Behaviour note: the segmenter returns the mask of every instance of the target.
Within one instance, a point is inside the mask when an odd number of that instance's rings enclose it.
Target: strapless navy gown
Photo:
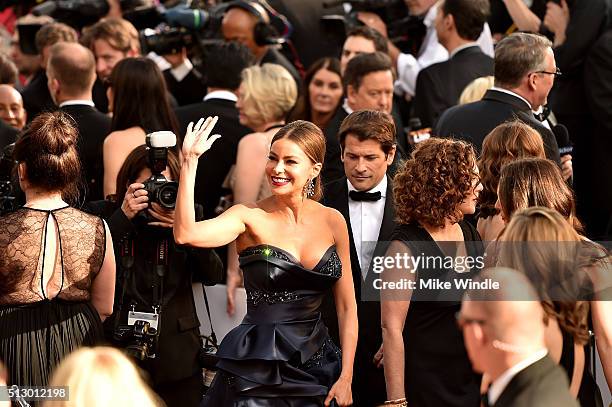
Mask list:
[[[208,407],[275,407],[280,406],[303,407],[322,406],[328,392],[339,376],[341,367],[341,352],[330,338],[319,311],[323,296],[341,276],[341,263],[334,246],[330,247],[312,270],[306,269],[289,253],[277,247],[266,245],[259,245],[240,252],[240,265],[244,275],[244,282],[247,293],[247,313],[242,323],[227,334],[220,345],[218,353],[220,360],[217,366],[219,370],[202,404]]]

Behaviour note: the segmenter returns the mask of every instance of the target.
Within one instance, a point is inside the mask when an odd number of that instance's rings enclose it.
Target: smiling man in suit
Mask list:
[[[338,137],[346,176],[325,186],[323,204],[336,209],[342,213],[347,223],[349,230],[351,265],[358,305],[359,331],[359,343],[356,351],[353,385],[355,406],[373,406],[383,402],[386,396],[383,370],[376,367],[373,359],[382,342],[380,318],[380,303],[376,301],[362,301],[362,289],[373,273],[367,271],[377,247],[377,242],[388,240],[395,226],[391,180],[387,175],[387,169],[394,159],[396,148],[395,135],[396,131],[393,119],[388,113],[371,110],[362,110],[351,113],[342,123]],[[323,317],[333,339],[338,341],[338,326],[332,297],[330,294],[323,303]]]

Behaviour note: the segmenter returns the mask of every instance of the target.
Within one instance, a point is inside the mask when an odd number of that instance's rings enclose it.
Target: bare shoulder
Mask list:
[[[114,145],[118,144],[123,143],[127,140],[132,139],[138,139],[139,142],[142,137],[143,141],[141,144],[144,144],[144,139],[145,133],[142,128],[138,127],[132,127],[127,129],[121,130],[117,130],[112,132],[105,138],[104,143],[106,145]]]
[[[261,149],[266,147],[266,138],[263,133],[255,132],[256,133],[251,133],[244,136],[239,142],[239,148],[246,148],[250,150],[255,148],[257,149]]]
[[[318,202],[313,201],[313,206],[316,216],[320,216],[320,218],[325,220],[328,225],[334,232],[335,235],[339,228],[339,230],[347,229],[345,220],[342,214],[337,210],[333,208],[325,206]]]

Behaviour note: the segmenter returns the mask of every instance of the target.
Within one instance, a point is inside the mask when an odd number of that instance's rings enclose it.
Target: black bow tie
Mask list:
[[[350,200],[351,199],[355,201],[368,201],[372,202],[380,200],[382,196],[380,191],[374,192],[368,192],[351,190],[349,193]]]
[[[543,122],[547,120],[551,112],[550,108],[548,106],[544,106],[544,107],[541,113],[534,113],[535,118],[541,122]]]

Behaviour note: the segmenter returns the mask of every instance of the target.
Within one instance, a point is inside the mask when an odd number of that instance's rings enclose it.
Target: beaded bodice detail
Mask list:
[[[305,268],[289,253],[277,247],[266,245],[260,245],[245,249],[240,253],[241,263],[246,259],[259,259],[260,261],[281,260],[281,264],[286,263],[291,268],[302,268],[305,273],[327,276],[334,280],[340,278],[342,273],[342,264],[334,246],[331,246],[324,254],[316,266],[311,271]],[[278,286],[267,289],[259,284],[245,284],[247,295],[247,303],[251,306],[257,306],[262,303],[270,305],[280,303],[285,303],[302,299],[306,293],[300,291],[310,288],[307,286],[295,286],[296,290],[282,289]],[[248,275],[245,279],[250,280]],[[275,279],[277,281],[284,279]]]

